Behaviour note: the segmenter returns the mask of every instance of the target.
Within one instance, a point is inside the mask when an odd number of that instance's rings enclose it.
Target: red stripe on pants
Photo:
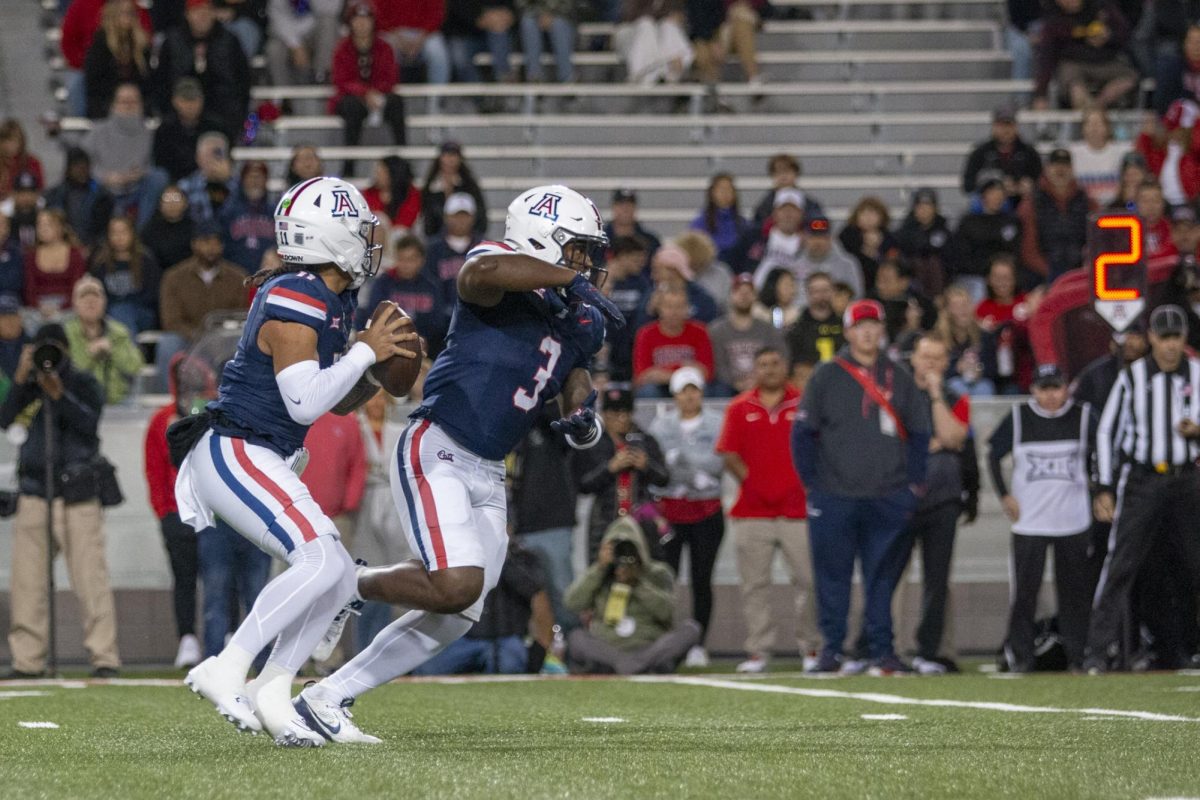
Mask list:
[[[425,419],[417,429],[412,438],[410,453],[410,462],[417,484],[427,525],[434,551],[436,564],[439,569],[447,568],[446,554],[435,503],[431,487],[423,472],[420,459],[420,445],[424,432],[428,429],[430,422]]]
[[[252,462],[246,453],[244,440],[236,438],[230,438],[235,456],[240,466],[244,470],[278,502],[283,506],[284,513],[300,530],[305,543],[316,540],[317,534],[311,524],[294,505],[292,500],[286,492],[273,481]]]

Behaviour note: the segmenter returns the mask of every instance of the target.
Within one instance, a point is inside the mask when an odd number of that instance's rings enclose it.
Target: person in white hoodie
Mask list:
[[[658,496],[658,504],[671,529],[670,535],[662,540],[666,563],[677,573],[685,544],[689,551],[692,616],[701,629],[700,642],[689,649],[685,662],[687,666],[708,666],[708,655],[703,645],[712,612],[712,575],[725,528],[721,497],[721,480],[725,459],[714,450],[723,422],[723,414],[703,404],[705,381],[702,371],[692,366],[683,366],[672,374],[669,386],[675,401],[675,408],[657,417],[648,430],[660,443],[670,476],[667,486],[652,491]]]

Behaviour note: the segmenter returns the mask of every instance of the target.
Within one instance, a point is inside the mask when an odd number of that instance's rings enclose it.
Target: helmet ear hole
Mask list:
[[[535,239],[531,238],[527,240],[531,247],[535,250],[546,250],[545,246],[540,243]]]

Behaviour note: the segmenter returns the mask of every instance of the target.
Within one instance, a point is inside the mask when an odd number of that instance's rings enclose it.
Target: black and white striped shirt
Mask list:
[[[1109,395],[1099,422],[1096,440],[1096,466],[1099,485],[1110,490],[1114,486],[1120,466],[1117,459],[1152,469],[1168,466],[1176,467],[1195,461],[1200,454],[1200,443],[1183,439],[1176,428],[1185,418],[1200,422],[1200,359],[1184,358],[1175,372],[1167,373],[1160,370],[1152,355],[1148,355],[1121,371]]]

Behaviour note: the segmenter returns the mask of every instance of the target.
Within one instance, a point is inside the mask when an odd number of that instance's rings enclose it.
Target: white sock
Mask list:
[[[332,675],[320,682],[318,686],[344,700],[355,697],[407,673],[435,655],[452,642],[462,637],[473,625],[472,621],[460,615],[445,615],[422,611],[410,611],[382,630],[370,645]]]
[[[268,666],[277,665],[294,676],[308,659],[321,640],[338,612],[345,606],[353,591],[353,561],[343,548],[338,547],[340,555],[348,566],[343,572],[343,578],[323,594],[311,602],[304,614],[282,631],[268,660]]]
[[[231,642],[216,657],[217,666],[223,671],[236,676],[239,683],[244,683],[255,656],[256,655]]]
[[[322,535],[292,551],[289,568],[267,584],[257,598],[250,612],[233,636],[229,647],[236,646],[254,655],[259,652],[296,621],[309,613],[311,604],[339,583],[347,572],[346,564],[349,557],[338,540],[331,536]]]
[[[298,715],[291,704],[291,689],[295,674],[277,665],[267,664],[262,673],[246,686],[246,692],[257,711],[271,733],[277,734],[284,723]]]

